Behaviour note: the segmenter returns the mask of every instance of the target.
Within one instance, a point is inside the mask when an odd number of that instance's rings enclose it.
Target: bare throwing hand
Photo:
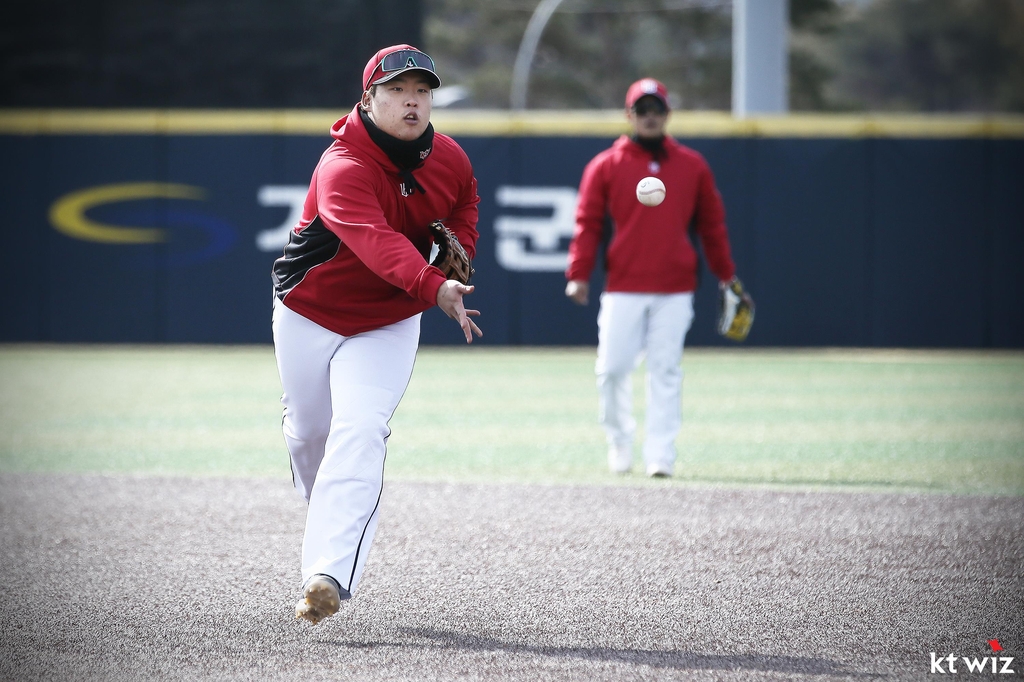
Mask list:
[[[587,305],[589,298],[589,283],[582,280],[570,280],[567,284],[565,291],[565,295],[579,305]]]
[[[468,310],[464,307],[463,296],[472,293],[476,287],[469,285],[465,285],[455,280],[448,280],[439,287],[437,294],[437,306],[449,317],[458,322],[464,333],[467,343],[472,343],[472,336],[482,337],[482,331],[470,318],[480,316],[479,310]]]

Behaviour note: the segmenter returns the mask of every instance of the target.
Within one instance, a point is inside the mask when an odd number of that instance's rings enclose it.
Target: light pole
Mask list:
[[[740,118],[761,113],[779,114],[788,112],[788,0],[733,0],[733,78],[732,111],[735,117]]]
[[[521,111],[526,109],[527,94],[532,61],[544,29],[554,11],[563,0],[542,0],[535,10],[529,21],[519,48],[514,65],[511,90],[510,101],[512,110]]]

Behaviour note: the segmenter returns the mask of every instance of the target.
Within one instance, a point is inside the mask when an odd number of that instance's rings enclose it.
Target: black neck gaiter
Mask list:
[[[429,123],[423,134],[418,139],[407,141],[401,140],[382,131],[375,125],[366,112],[360,108],[359,113],[362,121],[371,139],[388,157],[395,165],[409,193],[418,189],[424,195],[426,191],[414,178],[412,171],[421,166],[432,151],[434,128]]]
[[[666,156],[663,145],[664,141],[664,136],[660,136],[656,138],[642,138],[635,134],[630,138],[651,154],[655,161],[659,161]]]

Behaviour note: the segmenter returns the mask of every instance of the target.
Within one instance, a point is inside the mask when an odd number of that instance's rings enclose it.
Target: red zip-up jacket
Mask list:
[[[440,270],[426,263],[433,243],[428,227],[433,220],[440,220],[455,233],[471,258],[476,254],[478,207],[477,186],[470,161],[460,146],[449,137],[435,132],[431,153],[413,175],[426,192],[405,192],[397,167],[369,136],[357,108],[332,126],[333,144],[326,149],[313,173],[301,220],[293,229],[282,257],[275,261],[273,272],[276,296],[291,310],[340,335],[350,336],[406,319],[435,305],[437,291],[446,279]]]
[[[729,281],[735,273],[725,222],[725,212],[709,166],[700,154],[666,136],[664,140],[665,155],[655,164],[651,153],[626,136],[622,136],[608,149],[597,155],[585,168],[580,186],[574,234],[570,245],[566,279],[588,281],[594,267],[606,214],[614,220],[614,232],[606,256],[607,281],[604,290],[613,292],[664,293],[692,292],[696,289],[697,256],[687,233],[692,220],[711,270],[720,280]],[[660,205],[652,208],[641,204],[636,197],[636,187],[641,178],[656,176],[666,185],[666,197]]]

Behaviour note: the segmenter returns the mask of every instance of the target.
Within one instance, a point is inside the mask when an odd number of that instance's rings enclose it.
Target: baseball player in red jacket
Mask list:
[[[283,391],[283,431],[290,456],[294,485],[309,503],[302,549],[303,599],[296,605],[296,616],[316,623],[332,614],[356,591],[377,525],[389,422],[410,380],[418,345],[421,312],[436,305],[461,326],[467,343],[482,333],[472,319],[480,313],[464,308],[463,298],[474,288],[450,279],[427,262],[433,241],[427,226],[439,219],[454,232],[471,258],[475,254],[479,197],[469,158],[453,139],[435,132],[430,122],[432,90],[441,84],[432,60],[420,50],[405,44],[381,49],[365,64],[361,102],[331,128],[332,141],[313,172],[302,217],[272,270],[275,288],[273,323],[275,350]]]
[[[636,423],[632,415],[631,378],[643,351],[647,362],[647,404],[643,458],[648,476],[671,476],[676,458],[675,441],[681,426],[681,363],[684,341],[693,317],[693,293],[697,284],[697,255],[687,233],[692,223],[712,271],[722,283],[731,281],[735,274],[724,218],[724,209],[709,166],[701,155],[664,134],[670,111],[666,86],[647,77],[631,85],[626,96],[626,115],[635,134],[621,137],[609,149],[597,155],[584,169],[580,186],[575,231],[570,247],[566,295],[581,306],[588,302],[590,277],[595,263],[606,215],[613,219],[614,232],[606,252],[606,288],[601,295],[596,370],[599,393],[599,417],[607,436],[609,469],[621,474],[631,470]],[[664,181],[666,198],[657,206],[642,205],[636,194],[638,182],[651,175]]]

